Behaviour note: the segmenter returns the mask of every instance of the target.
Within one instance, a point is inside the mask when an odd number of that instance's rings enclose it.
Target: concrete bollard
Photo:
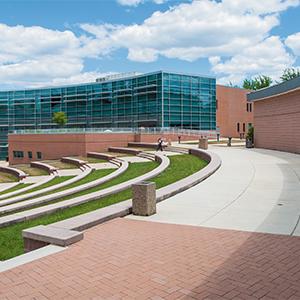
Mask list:
[[[135,184],[132,185],[132,193],[133,191],[132,200],[132,213],[135,215],[144,216],[148,216],[152,215],[156,213],[156,184],[152,182],[147,182],[146,181]]]
[[[198,148],[201,149],[207,150],[208,148],[208,139],[206,138],[200,138],[199,141]]]

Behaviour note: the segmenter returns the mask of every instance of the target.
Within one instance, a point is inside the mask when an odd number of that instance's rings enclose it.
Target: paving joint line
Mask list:
[[[200,225],[205,225],[205,223],[209,221],[213,218],[215,217],[220,213],[229,207],[239,199],[241,198],[241,197],[247,190],[252,183],[255,177],[256,171],[256,169],[253,163],[251,161],[250,164],[253,170],[253,174],[251,178],[249,183],[247,185],[241,192],[238,196],[229,203],[223,207],[218,211],[216,213],[209,217],[199,224]]]

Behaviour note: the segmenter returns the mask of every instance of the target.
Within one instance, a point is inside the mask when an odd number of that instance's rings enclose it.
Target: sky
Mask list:
[[[235,84],[240,85],[244,78],[251,78],[263,74],[278,80],[284,69],[300,66],[300,0],[134,0],[0,0],[0,90],[6,90],[89,82],[93,82],[96,78],[110,74],[135,71],[142,73],[160,70],[214,76],[220,84]]]

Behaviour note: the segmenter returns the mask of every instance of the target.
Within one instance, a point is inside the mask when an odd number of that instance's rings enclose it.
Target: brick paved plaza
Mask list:
[[[117,219],[95,227],[86,232],[84,240],[61,252],[13,269],[0,274],[0,299],[195,299],[300,299],[300,238],[288,236],[215,229],[122,219]]]

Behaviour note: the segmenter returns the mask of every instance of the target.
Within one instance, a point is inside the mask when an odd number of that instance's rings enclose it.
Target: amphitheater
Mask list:
[[[156,151],[156,144],[148,142],[130,142],[125,146],[108,147],[107,151],[88,152],[86,156],[65,156],[58,159],[34,161],[29,164],[9,165],[3,162],[0,171],[2,182],[0,187],[0,298],[9,299],[206,299],[259,299],[266,295],[271,299],[299,299],[300,294],[299,283],[300,208],[299,204],[300,164],[299,155],[263,149],[246,149],[241,140],[233,140],[230,148],[225,139],[217,143],[210,141],[208,150],[202,150],[200,141],[189,141],[168,144],[163,151]],[[133,189],[146,183],[155,183],[156,213],[148,216],[135,214],[136,195]]]
[[[205,179],[219,168],[221,162],[217,155],[202,150],[176,147],[170,145],[166,146],[163,152],[155,151],[156,143],[128,143],[128,147],[108,147],[107,152],[89,152],[86,157],[63,157],[59,160],[38,161],[32,162],[28,165],[19,165],[9,166],[3,163],[0,170],[2,174],[8,174],[12,182],[0,184],[0,257],[2,269],[5,269],[6,263],[21,254],[52,245],[59,246],[67,246],[84,239],[84,231],[89,228],[115,218],[126,216],[132,212],[132,185],[149,180],[156,183],[156,200],[159,202],[185,190]]]

